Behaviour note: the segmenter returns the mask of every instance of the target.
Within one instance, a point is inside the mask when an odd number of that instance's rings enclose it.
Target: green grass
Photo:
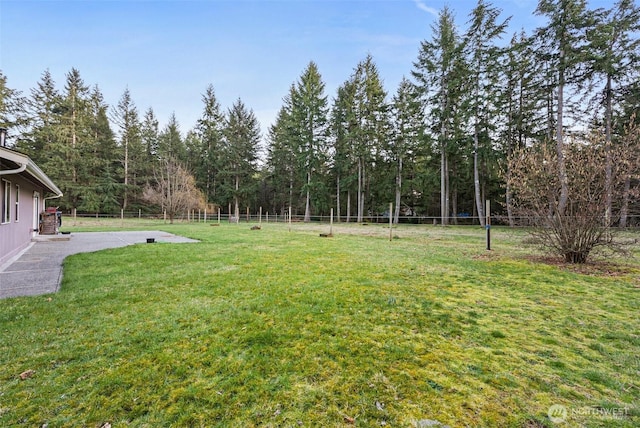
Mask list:
[[[478,228],[400,227],[392,231],[399,238],[389,242],[389,229],[378,225],[334,226],[334,238],[318,237],[329,225],[316,226],[263,224],[262,230],[252,232],[247,224],[214,226],[181,223],[173,225],[144,224],[201,240],[200,244],[147,244],[68,257],[62,287],[56,295],[0,300],[0,426],[99,426],[106,421],[117,426],[328,426],[420,426],[427,418],[457,427],[553,427],[546,410],[555,403],[568,408],[567,423],[556,426],[633,427],[640,425],[640,265],[637,260],[618,261],[618,272],[604,274],[596,267],[583,273],[536,262],[527,249],[520,247],[521,232],[495,228],[491,253],[484,249],[484,231]],[[24,381],[18,375],[28,369],[36,373]]]

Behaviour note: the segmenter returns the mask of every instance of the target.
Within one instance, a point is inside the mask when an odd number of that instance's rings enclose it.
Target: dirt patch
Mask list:
[[[638,269],[620,262],[616,262],[601,260],[595,260],[582,264],[567,263],[561,257],[543,256],[527,256],[524,258],[532,262],[554,266],[563,270],[584,275],[604,277],[617,277],[629,275],[634,273],[638,273]]]

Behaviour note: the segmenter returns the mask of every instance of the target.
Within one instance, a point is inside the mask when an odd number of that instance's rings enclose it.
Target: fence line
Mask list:
[[[220,222],[233,223],[270,222],[277,223],[285,223],[289,221],[288,213],[282,214],[273,214],[268,212],[248,213],[241,214],[238,219],[232,214],[213,212],[215,213],[194,210],[187,213],[183,213],[174,216],[174,221],[195,223],[199,222],[214,223]],[[116,214],[96,213],[63,213],[63,217],[79,219],[141,219],[170,221],[164,213],[144,213],[140,211],[122,211]],[[422,224],[437,225],[441,224],[441,216],[399,216],[399,224]],[[450,216],[448,225],[480,225],[479,217],[466,216]],[[389,215],[369,215],[364,217],[361,223],[388,224],[389,220]],[[310,217],[311,223],[331,223],[331,215],[315,215]],[[519,226],[527,226],[533,224],[534,217],[514,217],[515,224]],[[491,225],[508,225],[508,218],[503,215],[491,216]],[[640,215],[632,215],[627,217],[628,228],[635,228],[640,227]],[[355,216],[351,216],[348,222],[346,216],[342,215],[339,219],[334,215],[332,220],[336,223],[358,223]],[[304,215],[291,215],[291,222],[296,223],[304,222]]]

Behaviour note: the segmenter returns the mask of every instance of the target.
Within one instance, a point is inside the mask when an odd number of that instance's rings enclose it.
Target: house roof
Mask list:
[[[0,176],[11,174],[19,174],[41,185],[58,197],[62,197],[63,193],[45,173],[27,156],[15,151],[9,149],[5,147],[0,147]]]

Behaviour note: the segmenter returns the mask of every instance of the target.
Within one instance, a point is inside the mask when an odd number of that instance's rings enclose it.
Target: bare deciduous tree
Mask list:
[[[172,159],[162,159],[154,172],[154,182],[150,184],[145,188],[143,196],[145,200],[158,205],[164,209],[169,217],[171,223],[173,223],[175,215],[179,213],[196,209],[200,209],[204,207],[204,197],[201,191],[197,189],[194,177],[176,161]]]

